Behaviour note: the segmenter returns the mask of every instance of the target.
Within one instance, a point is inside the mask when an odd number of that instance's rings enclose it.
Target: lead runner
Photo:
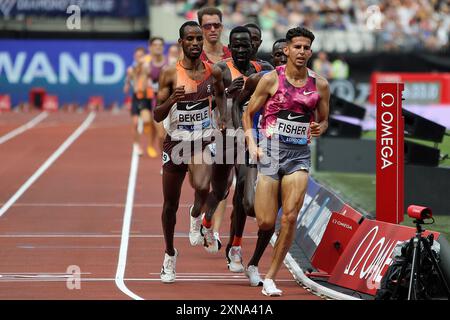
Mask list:
[[[259,173],[255,199],[255,212],[260,230],[271,230],[275,225],[278,209],[278,193],[281,185],[282,213],[280,231],[275,246],[271,264],[264,281],[262,293],[268,296],[280,296],[283,292],[276,287],[274,280],[291,245],[294,237],[295,225],[299,211],[302,206],[308,182],[308,174],[311,163],[311,155],[309,145],[311,137],[318,137],[324,133],[328,126],[329,104],[330,92],[327,80],[306,67],[312,53],[311,45],[315,37],[312,32],[300,26],[289,30],[286,35],[287,45],[284,51],[288,58],[286,66],[281,66],[263,76],[256,89],[243,116],[243,123],[251,157],[258,162]],[[264,105],[263,116],[261,122],[261,130],[265,138],[258,147],[254,139],[252,131],[253,117]],[[315,114],[316,110],[318,119],[316,123]]]

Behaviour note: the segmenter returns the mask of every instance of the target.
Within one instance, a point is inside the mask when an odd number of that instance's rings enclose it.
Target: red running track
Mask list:
[[[138,159],[135,193],[127,214],[126,208],[132,156],[130,118],[126,112],[119,113],[99,112],[89,127],[67,149],[13,204],[0,218],[0,299],[127,299],[192,300],[251,300],[274,299],[262,296],[260,288],[250,287],[244,275],[231,273],[227,270],[223,248],[217,255],[208,254],[202,247],[191,247],[188,238],[189,223],[188,208],[193,199],[193,191],[186,180],[183,188],[177,220],[175,244],[180,253],[177,263],[177,281],[173,284],[162,284],[159,279],[164,247],[161,224],[162,195],[160,169],[161,161],[143,156]],[[51,114],[37,125],[0,145],[0,209],[33,174],[86,119],[87,113],[60,113]],[[284,291],[284,296],[275,299],[306,300],[321,299],[302,288],[294,280],[287,268],[283,267],[279,274],[278,286]],[[9,113],[0,115],[0,137],[33,118],[36,114]],[[253,218],[246,223],[243,246],[244,263],[248,261],[255,246],[257,227]],[[231,209],[229,205],[222,227],[221,238],[226,244]],[[271,258],[272,250],[270,246],[260,262],[260,270],[264,275]],[[80,273],[79,287],[73,277],[73,270]],[[130,229],[124,228],[129,223]]]

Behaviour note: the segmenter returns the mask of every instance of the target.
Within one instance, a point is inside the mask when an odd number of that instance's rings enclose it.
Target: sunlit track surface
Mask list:
[[[124,241],[123,225],[129,183],[132,148],[131,123],[128,113],[99,112],[86,130],[77,138],[17,200],[0,219],[0,299],[128,299],[132,298],[174,300],[182,299],[199,300],[268,299],[261,294],[261,287],[251,288],[245,275],[228,272],[223,249],[216,255],[210,255],[201,247],[191,247],[188,238],[189,224],[188,209],[193,200],[193,192],[186,178],[181,197],[176,227],[175,244],[180,253],[177,263],[177,282],[170,285],[161,284],[159,277],[164,251],[161,221],[162,195],[160,173],[161,161],[143,156],[139,158],[127,240],[128,249],[123,271],[123,283],[131,294],[125,294],[116,284],[120,248]],[[11,139],[0,147],[2,162],[0,169],[0,206],[4,205],[11,196],[84,121],[89,113],[62,113],[51,113],[36,126]],[[299,286],[284,266],[279,275],[279,286],[284,292],[282,299],[320,299]],[[249,260],[255,245],[257,228],[255,219],[248,219],[243,244],[244,263]],[[221,231],[222,243],[227,243],[232,194],[230,194],[227,210]],[[270,246],[260,264],[261,274],[266,272],[273,252]],[[35,114],[16,121],[7,132],[29,121]],[[6,118],[0,117],[3,124]]]

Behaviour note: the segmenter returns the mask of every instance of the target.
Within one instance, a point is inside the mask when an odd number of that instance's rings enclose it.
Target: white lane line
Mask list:
[[[32,128],[47,117],[49,113],[45,112],[43,112],[31,120],[27,123],[17,128],[12,131],[1,137],[0,138],[0,145],[22,133]]]
[[[2,277],[0,274],[0,283],[3,282],[67,282],[67,278],[73,277],[73,275],[69,276],[49,277],[20,277],[16,278],[10,277]],[[248,278],[199,278],[179,279],[177,274],[177,278],[176,282],[237,282],[248,283]],[[156,278],[128,278],[124,279],[125,281],[136,282],[162,282],[159,276]],[[82,282],[111,282],[116,279],[110,278],[85,278],[81,277],[79,280]],[[295,280],[291,279],[277,279],[277,282],[296,282]]]
[[[31,250],[40,249],[45,249],[43,250],[50,249],[87,249],[91,250],[93,249],[97,250],[112,249],[117,249],[120,247],[116,246],[57,246],[33,245],[23,244],[21,245],[17,245],[16,248],[21,249]]]
[[[126,205],[122,203],[15,203],[13,207],[109,207],[115,207],[122,208]],[[133,208],[162,208],[163,203],[143,203],[141,204],[133,204]],[[179,204],[179,208],[190,208],[191,203]],[[232,205],[227,205],[226,208],[232,208]],[[1,202],[0,205],[4,205]]]
[[[138,170],[139,162],[139,156],[137,152],[133,148],[132,155],[126,202],[123,221],[122,234],[117,269],[115,279],[116,286],[124,293],[133,299],[138,300],[143,300],[143,298],[139,296],[134,293],[125,285],[124,278],[126,267],[128,247],[130,232],[132,214],[135,190],[137,174]]]
[[[23,184],[20,188],[0,209],[0,217],[4,215],[4,214],[23,194],[62,154],[66,151],[69,147],[90,125],[93,121],[96,115],[96,112],[91,112],[85,120],[77,130],[56,150],[36,172]]]
[[[5,234],[0,234],[0,238],[122,238],[122,235],[90,235],[82,234],[78,235],[70,234],[9,234],[11,235]],[[129,238],[164,238],[164,235],[140,234],[136,234],[132,235],[129,235]],[[251,235],[244,235],[244,239],[257,239],[257,236]],[[175,233],[174,238],[188,238],[189,236],[188,234],[182,235],[176,235]],[[229,234],[224,233],[224,234],[220,235],[224,237],[229,237]]]

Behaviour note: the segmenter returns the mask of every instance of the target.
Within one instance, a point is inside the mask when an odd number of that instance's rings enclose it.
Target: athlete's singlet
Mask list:
[[[230,71],[231,77],[231,81],[233,81],[237,78],[241,77],[242,76],[244,80],[244,84],[245,86],[245,82],[248,78],[248,76],[243,75],[234,65],[232,59],[226,59],[225,61],[227,66]],[[232,99],[227,99],[226,106],[226,110],[227,114],[231,115],[231,111],[233,102]],[[255,73],[261,72],[262,68],[262,65],[255,61],[250,61],[256,71]],[[227,128],[234,128],[234,127],[231,116],[227,116]],[[243,107],[244,112],[248,104],[248,101],[246,101],[243,106]]]
[[[168,115],[164,121],[164,126],[167,132],[173,140],[193,141],[212,134],[212,130],[207,130],[212,128],[211,114],[212,110],[213,84],[212,68],[210,64],[203,62],[205,69],[205,74],[203,79],[198,81],[191,79],[179,61],[176,66],[176,87],[184,86],[185,90],[185,100],[177,103],[173,105]]]
[[[165,57],[164,60],[161,65],[155,65],[153,61],[150,62],[150,70],[149,79],[156,94],[157,91],[158,93],[159,87],[159,80],[162,69],[169,63]]]
[[[314,112],[320,99],[320,96],[317,90],[316,83],[317,74],[308,69],[308,76],[306,84],[301,87],[296,87],[289,83],[285,74],[285,65],[276,67],[276,71],[278,75],[278,88],[275,94],[269,99],[265,105],[261,122],[261,129],[263,133],[267,138],[272,138],[274,135],[279,137],[280,142],[288,144],[305,145],[310,142],[310,124],[314,119]]]
[[[253,124],[252,128],[254,129],[254,137],[259,140],[259,135],[261,127],[261,123],[263,115],[263,109],[259,109],[254,115],[253,120]],[[243,112],[245,112],[248,106],[249,100],[245,103],[243,110]],[[264,70],[266,71],[261,71],[260,73],[262,76],[267,73],[271,71],[272,70]]]
[[[231,58],[231,52],[228,48],[227,46],[223,46],[222,49],[223,51],[222,60],[226,59]],[[209,59],[204,50],[203,50],[201,54],[200,59],[205,62],[212,64],[214,64],[214,62],[209,60]]]

